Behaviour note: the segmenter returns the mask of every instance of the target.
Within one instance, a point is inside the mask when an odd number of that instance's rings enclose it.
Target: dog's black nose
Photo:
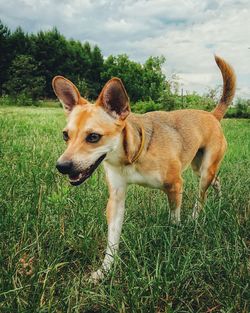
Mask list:
[[[57,161],[56,166],[56,167],[60,173],[64,174],[68,174],[72,171],[73,163],[72,161],[65,161],[61,162]]]

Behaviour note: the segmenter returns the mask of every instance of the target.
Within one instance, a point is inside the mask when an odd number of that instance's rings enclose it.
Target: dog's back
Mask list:
[[[225,146],[226,142],[219,122],[223,117],[234,96],[236,87],[236,78],[232,67],[221,58],[215,56],[215,60],[221,71],[223,79],[223,91],[221,99],[219,103],[213,111],[209,112],[201,110],[186,109],[169,112],[156,111],[147,113],[142,115],[130,114],[127,119],[131,124],[138,125],[142,125],[150,138],[150,145],[147,149],[145,156],[150,159],[153,155],[157,155],[157,160],[162,159],[168,162],[170,158],[180,159],[182,166],[182,170],[186,168],[191,162],[199,149],[208,149],[208,146]]]

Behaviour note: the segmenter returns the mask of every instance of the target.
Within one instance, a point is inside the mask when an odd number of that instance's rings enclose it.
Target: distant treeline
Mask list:
[[[210,110],[215,105],[219,96],[218,89],[212,89],[202,96],[195,93],[187,94],[180,93],[180,86],[175,78],[167,79],[162,70],[162,66],[165,62],[165,57],[149,57],[143,65],[130,59],[124,54],[116,56],[110,55],[105,59],[98,45],[92,46],[87,42],[82,42],[72,39],[67,39],[55,28],[48,31],[40,31],[35,34],[25,33],[20,26],[13,32],[0,21],[0,97],[0,104],[11,102],[13,98],[16,104],[22,105],[35,103],[40,99],[50,99],[55,97],[51,86],[51,82],[54,76],[59,75],[65,76],[76,84],[81,94],[90,100],[96,99],[104,84],[111,78],[115,76],[121,78],[129,95],[134,110],[141,113],[156,110],[170,110],[182,108],[197,108]],[[240,116],[248,116],[249,100],[239,99]]]
[[[165,90],[169,89],[168,83],[160,68],[165,61],[163,57],[149,57],[147,61],[143,64],[138,63],[130,60],[127,55],[111,56],[105,59],[102,54],[100,48],[96,45],[92,47],[88,42],[83,43],[72,39],[67,40],[56,28],[48,31],[41,31],[36,34],[27,34],[19,27],[13,33],[7,27],[0,21],[0,94],[16,95],[25,92],[33,98],[47,98],[54,97],[51,85],[52,78],[56,75],[62,75],[73,81],[79,88],[83,95],[91,99],[95,99],[98,95],[104,83],[113,76],[117,76],[122,79],[130,96],[132,102],[139,100],[150,100],[157,101]]]

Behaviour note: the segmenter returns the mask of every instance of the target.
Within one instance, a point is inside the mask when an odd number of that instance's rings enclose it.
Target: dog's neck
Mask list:
[[[119,141],[116,148],[112,152],[108,154],[106,161],[111,164],[118,166],[125,166],[129,165],[134,164],[139,161],[141,156],[145,153],[147,142],[147,134],[143,124],[138,117],[131,113],[129,117],[127,118],[125,126],[122,131],[120,137]]]

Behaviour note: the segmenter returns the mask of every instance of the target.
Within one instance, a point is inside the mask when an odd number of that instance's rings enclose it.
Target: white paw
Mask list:
[[[170,219],[171,223],[176,225],[180,224],[180,214],[179,214],[175,212],[171,211],[170,214]]]
[[[180,218],[178,217],[173,216],[175,217],[171,217],[171,223],[175,225],[179,225],[180,223]]]
[[[91,273],[90,281],[95,284],[96,284],[104,278],[104,274],[102,270],[100,269],[96,271]]]

